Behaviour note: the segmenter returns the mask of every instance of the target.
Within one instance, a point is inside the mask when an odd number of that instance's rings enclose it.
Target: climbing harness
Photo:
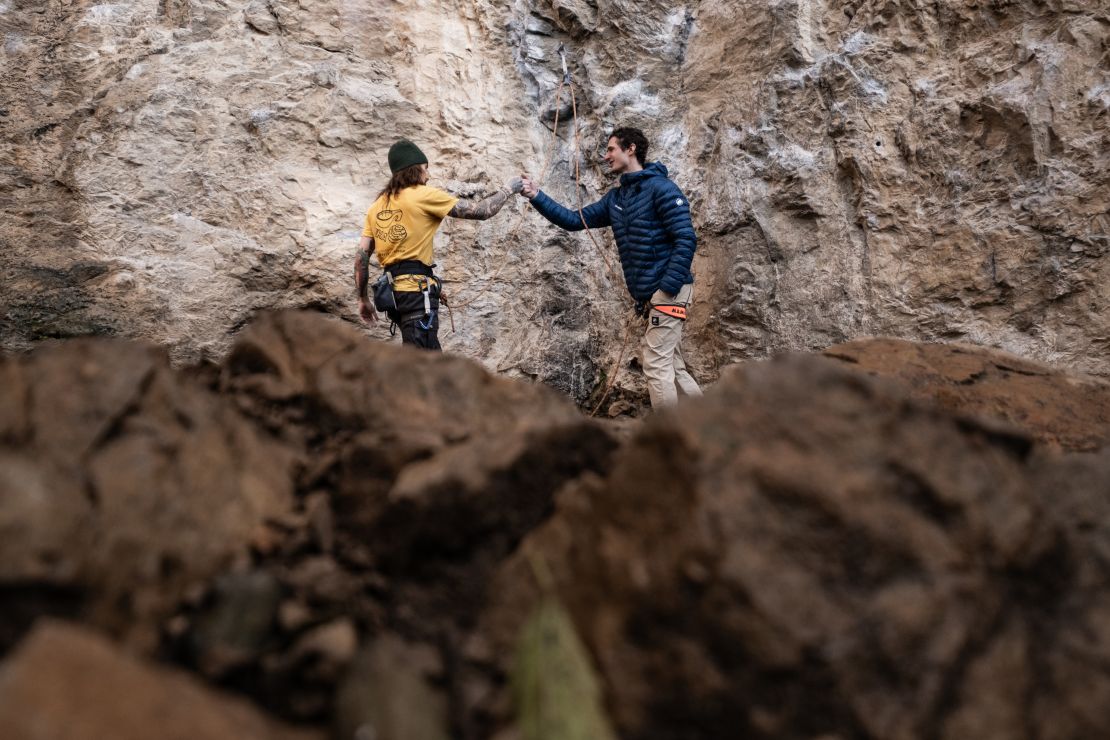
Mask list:
[[[384,267],[383,274],[374,284],[374,299],[375,307],[388,314],[391,320],[389,331],[391,336],[395,336],[397,327],[411,321],[417,321],[420,328],[426,331],[433,327],[438,316],[438,308],[433,305],[433,299],[439,299],[442,291],[441,280],[433,274],[434,264],[430,266],[416,260],[404,260]],[[416,281],[423,297],[423,310],[400,313],[394,288],[395,281],[400,278],[409,278]]]

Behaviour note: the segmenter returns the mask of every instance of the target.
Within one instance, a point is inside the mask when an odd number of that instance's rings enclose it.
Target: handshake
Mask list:
[[[531,200],[538,194],[539,190],[534,182],[526,172],[519,177],[515,177],[506,182],[504,188],[513,194],[519,194]]]

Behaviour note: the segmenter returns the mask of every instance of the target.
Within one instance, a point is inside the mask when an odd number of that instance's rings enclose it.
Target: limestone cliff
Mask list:
[[[179,363],[223,356],[235,332],[262,306],[316,307],[355,321],[349,266],[362,214],[386,178],[385,151],[398,135],[417,140],[432,158],[433,183],[466,197],[480,197],[523,168],[538,175],[550,158],[545,189],[565,203],[576,203],[574,165],[580,167],[584,201],[614,185],[597,164],[605,132],[619,122],[642,126],[692,204],[701,241],[696,261],[697,297],[687,345],[695,375],[713,380],[724,364],[789,348],[818,348],[866,334],[970,341],[1095,374],[1110,375],[1110,280],[1107,276],[1110,5],[1105,0],[769,1],[516,0],[512,3],[396,0],[137,0],[97,4],[83,0],[1,0],[3,70],[0,85],[0,240],[5,250],[0,343],[8,350],[27,348],[42,338],[98,332],[148,338],[168,346]],[[503,373],[537,378],[584,401],[611,369],[633,328],[621,282],[604,264],[616,262],[610,237],[599,233],[604,259],[585,236],[556,231],[520,201],[485,223],[447,221],[437,245],[441,269],[461,309],[443,329],[445,345]],[[574,136],[567,94],[556,105],[560,43],[568,47],[580,131]],[[636,393],[640,382],[625,354],[617,388]],[[558,139],[547,157],[558,108]]]

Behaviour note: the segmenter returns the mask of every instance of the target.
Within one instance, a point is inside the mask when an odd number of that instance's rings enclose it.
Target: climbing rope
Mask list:
[[[573,81],[567,64],[565,45],[561,44],[558,50],[564,72],[555,97],[555,116],[551,139],[537,185],[542,186],[550,167],[558,139],[558,130],[561,107],[561,97],[564,89],[569,89],[571,100],[574,134],[575,153],[574,158],[575,187],[579,218],[588,237],[605,265],[608,278],[615,285],[621,283],[621,276],[615,273],[611,262],[586,221],[582,199],[581,172],[581,128],[578,119],[576,97]],[[633,325],[626,325],[622,344],[616,363],[607,375],[607,381],[598,401],[590,412],[590,417],[595,417],[609,395],[632,338]],[[445,297],[441,296],[441,301],[446,309],[454,332],[453,312],[471,306],[489,291],[486,286],[470,299],[460,304],[449,304]],[[509,241],[516,234],[528,211],[527,206],[521,212],[516,222],[506,235],[505,240]],[[486,282],[487,286],[496,282],[507,264],[507,260],[502,262]],[[627,301],[621,301],[622,309],[627,307]],[[600,171],[594,162],[595,169],[600,179]]]
[[[548,147],[540,177],[536,183],[541,184],[545,178],[557,143],[561,96],[566,83],[565,78],[560,84],[556,94],[555,103],[555,115],[551,141]],[[520,213],[514,225],[505,236],[506,243],[517,232],[528,212],[527,206]],[[449,310],[462,309],[473,304],[487,292],[488,287],[477,292],[477,294],[469,300],[457,305],[449,306]],[[504,260],[487,280],[487,285],[495,283],[507,264],[507,260]]]
[[[565,82],[570,84],[570,88],[575,134],[575,180],[579,217],[587,234],[605,265],[612,281],[613,269],[603,249],[585,220],[581,194],[581,178],[580,167],[581,157],[580,128],[577,114],[576,97],[566,61],[565,46],[561,44],[559,50],[562,61]],[[590,413],[590,417],[595,417],[607,398],[615,381],[616,376],[624,360],[624,356],[630,343],[633,326],[626,326],[623,341],[617,360],[607,376],[607,382],[599,399]],[[623,310],[627,305],[627,301],[621,301]],[[617,280],[615,284],[619,284],[619,275]]]

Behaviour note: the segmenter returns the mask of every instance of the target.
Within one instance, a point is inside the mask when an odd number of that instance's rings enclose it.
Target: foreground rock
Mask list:
[[[1059,454],[1044,429],[1064,440],[1063,425],[1020,428],[980,414],[983,399],[1007,399],[1003,371],[1038,380],[1037,394],[1071,399],[1076,380],[987,354],[981,366],[1000,391],[922,404],[904,384],[867,376],[864,349],[837,349],[842,358],[799,356],[735,367],[704,398],[626,428],[621,443],[549,388],[495,377],[469,360],[367,341],[359,330],[324,314],[286,312],[264,315],[243,331],[223,365],[176,374],[157,350],[112,340],[82,340],[0,360],[0,615],[0,652],[17,643],[30,623],[46,613],[90,621],[143,653],[161,636],[158,653],[249,697],[278,716],[333,728],[339,737],[517,738],[509,667],[530,664],[520,695],[533,697],[539,727],[560,719],[563,704],[590,705],[591,724],[628,740],[715,737],[929,740],[1068,740],[1110,735],[1110,521],[1108,455]],[[941,349],[879,346],[898,375]],[[967,348],[924,367],[958,385]],[[527,661],[514,660],[528,642],[538,646]]]
[[[363,642],[394,633],[412,642],[415,654],[430,650],[446,665],[457,663],[457,633],[486,602],[490,573],[524,537],[551,514],[556,491],[578,477],[607,470],[616,443],[602,426],[583,416],[569,400],[541,385],[500,379],[463,357],[423,352],[367,340],[357,329],[320,313],[282,312],[262,316],[242,333],[220,372],[219,387],[243,412],[299,450],[307,465],[296,478],[302,508],[278,525],[270,543],[260,550],[252,571],[224,577],[201,606],[182,609],[176,643],[198,668],[215,678],[237,680],[263,702],[290,717],[323,721],[331,711],[336,678],[350,662],[350,655],[307,647],[321,642],[312,633],[323,625],[349,621]],[[372,687],[361,692],[386,707],[388,689],[361,679]],[[354,663],[363,673],[381,668],[377,659]],[[387,677],[386,685],[409,685]]]
[[[47,621],[36,628],[0,667],[0,736],[12,740],[146,740],[154,736],[166,740],[323,740],[323,733],[293,730],[273,722],[241,699],[221,695],[182,672],[146,664],[133,659],[99,635],[85,629]]]
[[[538,597],[533,563],[543,561],[597,661],[621,738],[661,740],[692,737],[941,739],[1024,740],[1104,736],[1110,733],[1110,558],[1101,540],[1083,531],[1106,505],[1075,503],[1105,496],[1105,470],[1074,474],[1059,460],[1047,475],[1068,481],[1071,516],[1056,510],[1051,492],[1038,492],[1029,439],[910,402],[898,387],[869,379],[826,358],[794,357],[741,367],[724,378],[705,399],[652,419],[618,455],[612,474],[564,493],[555,516],[530,536],[498,575],[475,644],[486,644],[469,666],[477,680],[501,659]],[[494,681],[472,710],[490,717],[504,711]]]
[[[1048,455],[1038,460],[1035,468],[1033,485],[1047,508],[1051,509],[1055,518],[1065,523],[1070,532],[1086,541],[1097,554],[1100,562],[1110,559],[1110,450],[1105,449],[1096,454]]]
[[[839,360],[870,375],[895,380],[909,389],[913,398],[934,403],[954,413],[997,419],[1024,431],[1040,443],[1065,450],[1090,451],[1110,443],[1110,383],[1096,378],[1080,376],[992,349],[963,344],[924,344],[895,339],[867,339],[834,346],[823,351],[825,356]]]
[[[357,329],[321,314],[282,311],[262,317],[243,333],[225,364],[221,390],[236,397],[242,410],[303,446],[313,461],[302,486],[330,491],[341,530],[367,541],[378,564],[397,571],[435,561],[447,564],[481,549],[501,556],[550,512],[552,496],[563,483],[587,471],[603,469],[615,444],[600,426],[590,421],[563,397],[542,386],[499,379],[465,358],[417,351],[366,340]]]
[[[280,516],[292,507],[294,457],[285,447],[266,437],[224,401],[170,369],[165,353],[149,346],[115,340],[79,340],[0,360],[0,592],[9,598],[0,621],[9,643],[38,611],[84,616],[116,635],[127,635],[149,649],[156,642],[160,619],[170,614],[189,589],[199,587],[247,551],[253,536],[268,518]]]

